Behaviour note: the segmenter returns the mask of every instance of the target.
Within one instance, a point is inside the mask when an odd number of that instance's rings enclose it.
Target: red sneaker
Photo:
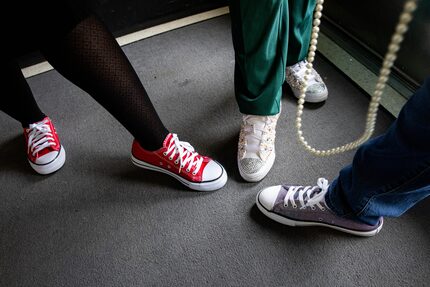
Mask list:
[[[219,189],[223,187],[227,180],[227,175],[225,170],[217,161],[205,156],[199,155],[189,143],[180,141],[176,134],[169,133],[163,143],[163,147],[155,151],[148,151],[142,148],[136,140],[133,141],[132,150],[132,162],[136,165],[143,168],[161,172],[169,175],[175,178],[185,185],[192,189],[200,191],[211,191]]]
[[[27,155],[29,163],[34,170],[40,174],[49,174],[55,172],[63,166],[65,161],[65,150],[61,145],[54,126],[49,118],[50,117],[45,117],[42,121],[30,124],[28,128],[24,128],[24,134],[27,145]]]

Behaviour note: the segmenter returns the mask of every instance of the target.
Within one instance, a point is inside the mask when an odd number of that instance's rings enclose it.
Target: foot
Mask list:
[[[305,101],[307,102],[316,103],[321,102],[326,100],[328,96],[328,91],[326,86],[319,74],[312,67],[311,73],[308,77],[307,86],[307,90],[305,96]],[[305,60],[291,66],[286,67],[286,81],[289,85],[294,93],[295,97],[299,98],[301,91],[305,84],[304,78],[306,69],[307,61]]]
[[[263,179],[268,173],[272,167],[275,160],[275,146],[276,126],[280,113],[276,115],[270,116],[244,115],[243,116],[238,145],[238,155],[237,160],[239,172],[243,179],[249,182],[257,182]]]
[[[286,185],[269,187],[261,191],[257,196],[256,202],[259,209],[268,217],[282,224],[293,226],[323,226],[331,228],[355,235],[362,236],[372,236],[378,233],[382,227],[383,223],[382,216],[376,225],[370,225],[338,216],[328,207],[325,201],[325,196],[329,187],[327,179],[319,178],[316,186],[290,186]]]
[[[33,169],[40,174],[49,174],[55,172],[63,166],[65,161],[65,151],[63,147],[60,143],[59,139],[54,126],[49,117],[45,117],[42,121],[30,124],[28,128],[24,128],[24,134],[27,145],[27,157],[30,164]]]
[[[191,189],[201,191],[211,191],[219,189],[223,187],[227,180],[227,175],[225,169],[216,161],[206,156],[199,155],[190,144],[179,140],[176,134],[169,134],[164,141],[161,149],[154,151],[148,151],[142,148],[135,139],[132,146],[132,161],[136,166],[164,173],[173,177]]]

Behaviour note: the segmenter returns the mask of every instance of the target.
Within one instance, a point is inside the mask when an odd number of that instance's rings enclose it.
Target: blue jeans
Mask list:
[[[333,181],[326,195],[326,201],[329,207],[338,215],[355,219],[370,224],[376,224],[380,216],[387,216],[396,217],[402,214],[421,200],[430,195],[430,76],[424,84],[408,101],[401,111],[400,115],[385,134],[369,141],[359,148],[356,153],[352,164],[341,170],[338,178]]]

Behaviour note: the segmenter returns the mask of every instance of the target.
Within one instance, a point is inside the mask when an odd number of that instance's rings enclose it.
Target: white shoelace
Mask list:
[[[320,203],[325,202],[324,197],[328,190],[329,184],[327,180],[323,178],[319,178],[317,182],[317,186],[290,186],[284,199],[284,204],[286,207],[290,203],[293,208],[297,208],[296,202],[297,198],[300,204],[300,209],[304,209],[309,206],[313,211],[317,205],[323,212],[326,208]],[[320,190],[319,192],[316,190]]]
[[[244,131],[243,137],[246,141],[247,151],[257,153],[260,149],[267,150],[272,150],[275,141],[276,133],[276,127],[277,119],[272,116],[266,116],[264,120],[264,125],[256,125],[257,123],[262,121],[260,116],[250,115],[246,115],[243,117],[244,125],[243,131]],[[250,142],[257,142],[259,143],[258,147],[256,144],[247,144]],[[251,139],[255,139],[257,141],[252,141]]]
[[[164,153],[165,156],[169,155],[169,160],[173,160],[173,159],[177,153],[178,155],[177,159],[175,160],[175,164],[180,164],[179,169],[179,174],[181,171],[181,169],[185,167],[187,172],[190,172],[191,168],[195,165],[195,168],[192,174],[195,175],[199,172],[203,161],[203,157],[198,154],[191,145],[187,142],[179,141],[177,134],[172,134],[172,138],[168,147],[167,152]]]
[[[30,131],[28,134],[28,153],[30,153],[34,156],[40,151],[46,148],[55,144],[52,132],[49,125],[42,121],[43,122],[34,123],[29,126]]]

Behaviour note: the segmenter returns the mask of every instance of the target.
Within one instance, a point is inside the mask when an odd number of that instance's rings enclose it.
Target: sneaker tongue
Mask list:
[[[172,142],[173,138],[173,134],[171,133],[169,133],[166,137],[164,141],[163,142],[163,148],[164,146],[167,150],[171,144],[175,144],[173,143]],[[193,151],[188,151],[190,152],[185,152],[183,156],[182,155],[182,160],[186,160],[184,159]],[[175,152],[175,157],[174,155],[173,160],[177,160],[179,156],[179,153],[177,152]],[[197,154],[196,159],[197,159],[202,156],[198,154]],[[185,146],[184,149],[185,151]]]
[[[48,117],[45,117],[43,120],[29,124],[30,125],[26,128],[25,129],[26,131],[30,130],[39,125],[44,124],[49,124],[49,120]]]
[[[316,189],[312,191],[308,199],[313,198],[313,197],[321,192],[321,189],[317,188]]]
[[[257,137],[261,137],[264,129],[266,125],[266,119],[262,117],[256,118],[258,117],[252,117],[248,119],[247,120],[247,124],[253,126],[253,134],[259,136]]]
[[[170,132],[166,137],[163,142],[163,146],[166,147],[168,147],[173,137],[173,136]]]
[[[254,131],[251,135],[246,136],[247,146],[247,153],[248,157],[255,158],[259,158],[259,156],[257,155],[260,149],[260,146],[262,135],[263,134],[261,130],[259,130],[260,128],[259,129]]]
[[[256,124],[264,122],[264,117],[260,116],[252,116],[250,117],[245,121],[252,124]]]
[[[315,188],[310,194],[308,198],[307,193],[304,194],[304,201],[306,202],[311,198],[312,198],[320,192],[322,190],[319,188]],[[298,200],[299,194],[300,191],[304,189],[301,189],[295,193],[294,196],[294,200]]]

